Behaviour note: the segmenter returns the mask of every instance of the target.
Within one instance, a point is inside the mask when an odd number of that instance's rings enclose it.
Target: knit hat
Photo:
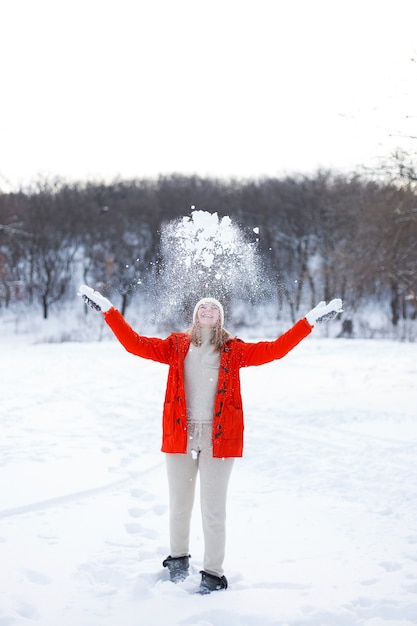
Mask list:
[[[195,306],[193,314],[193,324],[196,320],[197,312],[199,308],[202,304],[209,303],[214,305],[219,309],[220,315],[220,322],[222,327],[223,327],[224,321],[224,310],[222,305],[219,301],[215,299],[210,297],[206,297],[206,298],[201,299]]]

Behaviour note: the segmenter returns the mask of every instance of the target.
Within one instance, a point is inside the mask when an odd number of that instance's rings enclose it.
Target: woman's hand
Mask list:
[[[94,290],[86,285],[81,285],[78,291],[77,295],[81,296],[85,303],[93,309],[104,313],[113,308],[112,303],[98,292]]]
[[[342,300],[338,298],[332,300],[327,304],[323,301],[321,302],[308,313],[305,317],[311,326],[313,326],[318,323],[326,322],[334,318],[343,311],[342,306]]]

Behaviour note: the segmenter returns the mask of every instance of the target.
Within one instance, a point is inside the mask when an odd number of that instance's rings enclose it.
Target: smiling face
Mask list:
[[[217,323],[220,317],[220,313],[219,309],[216,305],[212,303],[207,302],[200,305],[197,311],[197,320],[201,326],[201,327],[210,328],[214,327]]]

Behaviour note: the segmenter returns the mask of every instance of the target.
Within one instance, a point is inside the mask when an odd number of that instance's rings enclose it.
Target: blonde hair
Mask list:
[[[225,344],[231,336],[231,335],[226,329],[222,327],[220,319],[218,319],[215,325],[212,330],[213,330],[210,342],[214,347],[215,351],[220,351]],[[202,339],[201,326],[198,320],[196,320],[191,328],[186,331],[189,336],[190,336],[192,344],[197,347],[200,347],[202,344]]]

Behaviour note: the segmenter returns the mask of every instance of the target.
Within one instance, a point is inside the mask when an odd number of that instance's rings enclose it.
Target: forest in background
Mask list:
[[[10,193],[0,193],[0,312],[39,307],[44,319],[74,296],[80,280],[102,291],[125,314],[134,299],[139,297],[153,309],[161,297],[160,278],[167,270],[161,250],[161,234],[163,225],[190,214],[194,208],[230,218],[239,228],[244,242],[256,250],[262,269],[257,279],[261,284],[255,290],[224,287],[212,277],[203,276],[205,289],[215,295],[233,303],[233,298],[252,306],[268,302],[276,302],[276,316],[294,320],[319,301],[338,296],[349,304],[350,319],[360,310],[375,303],[387,309],[393,330],[403,320],[417,320],[417,207],[415,170],[399,157],[389,172],[342,174],[321,170],[315,174],[253,180],[224,180],[175,174],[158,178],[75,183],[61,180],[40,179],[26,188]],[[193,271],[190,267],[190,274],[179,278],[186,292]],[[192,287],[196,294],[201,286],[194,281]],[[349,321],[346,317],[346,332],[349,333]]]

